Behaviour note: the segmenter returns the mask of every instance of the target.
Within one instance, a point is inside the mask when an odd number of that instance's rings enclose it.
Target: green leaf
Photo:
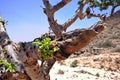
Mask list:
[[[0,58],[0,65],[1,65],[5,66],[6,70],[6,72],[13,72],[14,70],[14,64],[13,63],[9,63],[4,61]]]
[[[58,47],[54,47],[53,50],[55,52],[59,50],[59,48]]]

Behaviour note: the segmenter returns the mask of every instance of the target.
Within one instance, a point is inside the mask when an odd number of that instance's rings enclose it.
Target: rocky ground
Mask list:
[[[51,80],[120,80],[120,11],[115,14],[115,15],[111,17],[109,21],[105,22],[107,23],[107,25],[106,29],[95,38],[89,45],[82,49],[78,52],[76,52],[76,55],[72,55],[71,57],[64,61],[58,62],[54,65],[50,73],[51,77]]]
[[[64,61],[58,62],[54,65],[50,73],[51,77],[51,80],[120,80],[120,53],[115,53],[105,52],[107,53],[103,53],[98,55],[85,56],[81,55],[80,56],[75,58],[75,55],[73,59],[72,57]]]

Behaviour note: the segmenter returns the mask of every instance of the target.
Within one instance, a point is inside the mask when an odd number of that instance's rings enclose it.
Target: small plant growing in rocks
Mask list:
[[[110,41],[107,41],[103,43],[99,43],[95,45],[99,48],[107,48],[111,47],[115,47],[117,46]]]
[[[74,72],[86,74],[95,75],[87,71],[83,70],[78,70],[80,71],[76,71]]]
[[[77,67],[78,66],[78,62],[79,61],[75,60],[70,64],[70,67]]]
[[[95,76],[100,77],[100,74],[98,73],[95,74],[97,75]]]
[[[58,74],[64,74],[64,71],[60,69],[59,69],[57,73]]]

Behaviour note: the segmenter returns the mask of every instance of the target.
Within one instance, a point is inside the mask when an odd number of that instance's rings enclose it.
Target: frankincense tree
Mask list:
[[[42,1],[44,5],[43,11],[46,15],[47,16],[50,27],[51,31],[52,29],[52,34],[47,33],[42,36],[38,38],[34,39],[34,41],[28,42],[24,42],[16,43],[12,41],[9,37],[8,32],[7,34],[5,26],[5,22],[1,17],[0,20],[0,80],[50,80],[50,78],[49,74],[50,70],[56,61],[64,60],[68,58],[70,55],[84,47],[90,43],[94,38],[96,36],[102,31],[103,31],[106,25],[105,24],[106,21],[110,21],[112,15],[116,15],[114,10],[119,6],[120,6],[120,0],[78,0],[78,4],[79,6],[73,16],[64,23],[63,24],[59,24],[54,18],[54,13],[65,6],[70,2],[73,0],[60,0],[60,2],[55,5],[52,5],[49,0],[42,0]],[[100,19],[100,21],[94,25],[87,29],[76,29],[72,31],[68,32],[65,31],[79,18],[81,20],[85,18],[85,17],[89,18],[96,17]],[[109,13],[109,16],[105,14],[100,13],[98,14],[94,13],[94,9],[98,8],[100,11],[105,10],[107,10],[110,6],[111,8],[111,13]],[[38,64],[38,60],[42,62]],[[119,12],[118,14],[120,15],[120,12],[118,11]],[[87,6],[87,7],[84,6],[88,5]]]

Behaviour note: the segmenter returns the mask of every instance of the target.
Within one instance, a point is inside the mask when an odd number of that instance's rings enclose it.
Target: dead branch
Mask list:
[[[54,20],[54,13],[58,10],[63,7],[72,0],[63,0],[57,4],[58,5],[52,6],[49,1],[50,0],[43,0],[44,6],[45,4],[44,13],[47,15],[49,24],[52,30],[58,38],[62,36],[62,31],[64,30],[65,32],[67,28],[71,26],[70,25],[76,21],[79,16],[80,19],[84,19],[85,18],[85,14],[83,14],[83,11],[84,5],[88,3],[90,1],[88,0],[84,0],[83,2],[78,9],[73,17],[71,18],[62,25],[58,24],[56,20]]]
[[[63,0],[54,6],[53,7],[53,11],[55,12],[63,7],[70,2],[72,1],[70,0]]]
[[[72,0],[63,0],[57,4],[58,5],[52,6],[49,2],[49,0],[43,0],[44,6],[45,4],[44,13],[46,14],[48,18],[48,20],[50,27],[56,36],[58,38],[62,36],[62,32],[63,30],[62,25],[61,25],[56,22],[58,21],[54,19],[54,13],[58,10],[64,6],[69,2]]]
[[[65,32],[69,26],[70,28],[70,25],[74,23],[77,19],[79,17],[81,20],[85,18],[85,13],[83,13],[83,9],[85,4],[87,4],[89,0],[84,0],[83,2],[78,9],[77,8],[75,15],[71,18],[67,20],[69,21],[67,21],[62,25],[64,30]]]
[[[115,8],[119,6],[120,5],[115,5],[117,6],[113,6],[111,12],[110,16],[112,16],[114,13]]]
[[[69,26],[70,28],[70,25],[76,21],[78,17],[78,11],[77,11],[74,16],[63,24],[62,26],[64,30],[65,32]]]

